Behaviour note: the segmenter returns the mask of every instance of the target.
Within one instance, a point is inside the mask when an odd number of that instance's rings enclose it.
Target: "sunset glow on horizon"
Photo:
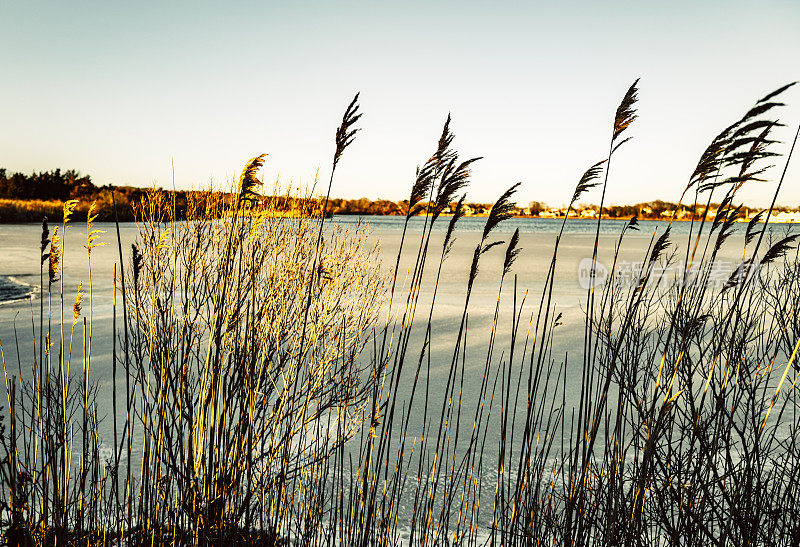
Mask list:
[[[248,157],[268,152],[264,180],[309,186],[318,170],[325,179],[333,150],[333,132],[353,94],[361,92],[361,132],[340,166],[332,194],[340,197],[406,199],[417,166],[431,154],[447,114],[453,115],[454,147],[465,157],[484,156],[475,165],[469,200],[489,203],[507,186],[520,181],[519,203],[537,200],[557,206],[568,201],[575,183],[587,167],[605,156],[614,110],[631,82],[640,77],[639,117],[629,132],[634,138],[614,160],[606,203],[627,204],[662,198],[677,200],[703,149],[715,135],[773,89],[800,78],[800,4],[789,0],[762,2],[623,2],[606,5],[585,1],[523,4],[514,2],[420,3],[210,3],[0,2],[3,86],[0,104],[0,167],[27,173],[58,168],[80,170],[98,184],[172,187],[172,168],[178,189],[198,188],[234,179]],[[775,136],[787,148],[800,120],[800,89],[787,91]],[[779,204],[800,205],[800,166],[790,166]],[[769,202],[774,183],[744,188],[738,198],[757,207]],[[779,178],[783,158],[768,178]],[[599,195],[589,193],[585,202],[599,202]]]

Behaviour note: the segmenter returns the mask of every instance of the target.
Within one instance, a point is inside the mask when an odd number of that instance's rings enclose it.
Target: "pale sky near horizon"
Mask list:
[[[95,183],[172,186],[173,162],[176,188],[196,188],[237,178],[244,162],[257,153],[268,152],[264,180],[309,185],[318,168],[322,185],[327,185],[335,128],[355,91],[361,91],[362,131],[339,165],[332,196],[406,199],[417,166],[432,153],[448,111],[453,115],[454,147],[465,157],[484,156],[474,169],[468,200],[491,202],[509,185],[521,180],[518,203],[540,200],[555,206],[567,202],[582,171],[606,154],[614,111],[631,81],[640,76],[639,118],[628,132],[635,138],[615,156],[606,202],[620,204],[660,199],[676,201],[699,156],[712,137],[746,111],[754,101],[783,84],[800,78],[800,4],[797,0],[673,2],[336,2],[73,2],[0,0],[0,167],[25,172],[69,167],[91,175]],[[800,120],[800,84],[781,97],[789,104],[778,114],[787,127],[775,133],[785,152]],[[800,156],[790,166],[779,204],[800,205]],[[743,189],[740,197],[750,205],[768,205],[774,182]],[[780,158],[769,178],[778,179],[784,162]],[[589,193],[584,201],[599,202],[598,193]]]

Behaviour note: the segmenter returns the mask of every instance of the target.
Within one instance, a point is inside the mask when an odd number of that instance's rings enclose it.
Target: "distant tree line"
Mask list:
[[[121,221],[135,221],[135,205],[141,202],[146,193],[153,190],[163,193],[163,198],[173,202],[177,219],[185,219],[190,201],[196,206],[208,197],[223,197],[231,195],[224,192],[177,191],[108,185],[100,186],[93,184],[90,177],[75,170],[63,171],[59,169],[26,175],[22,173],[9,174],[8,169],[0,168],[0,222],[40,222],[45,215],[52,220],[61,218],[63,202],[73,199],[80,200],[71,218],[77,221],[85,220],[90,206],[94,201],[98,221],[113,221],[116,217]],[[271,199],[273,211],[290,215],[297,211],[308,211],[319,210],[319,198],[306,199],[290,196],[266,196],[262,199]]]
[[[58,169],[51,171],[35,172],[29,175],[17,172],[10,175],[6,168],[0,168],[0,198],[8,199],[43,200],[57,200],[80,199],[97,193],[100,189],[91,182],[90,176],[81,174],[75,170],[62,171]]]
[[[139,202],[147,190],[129,186],[95,185],[89,175],[83,175],[78,171],[57,169],[50,171],[34,172],[29,175],[17,172],[11,173],[5,168],[0,168],[0,222],[40,222],[43,216],[48,216],[51,220],[60,216],[61,206],[66,200],[77,199],[79,203],[73,215],[74,220],[84,220],[92,202],[96,202],[95,209],[99,221],[110,221],[115,218],[113,202],[116,202],[116,216],[122,221],[134,220],[133,204]],[[180,204],[185,203],[185,192],[176,192],[176,201],[180,210]]]
[[[75,215],[76,220],[84,218],[90,204],[95,201],[99,220],[114,220],[113,193],[117,205],[116,213],[120,220],[129,221],[134,219],[133,204],[138,203],[148,190],[129,186],[95,185],[89,176],[74,170],[60,170],[36,172],[28,175],[0,168],[0,222],[39,222],[43,215],[58,210],[59,203],[71,199],[81,200]],[[675,214],[678,219],[686,220],[693,217],[691,205],[654,200],[633,205],[612,205],[604,207],[603,215],[608,218],[664,219]],[[358,199],[331,198],[327,201],[326,215],[405,215],[408,211],[408,201],[373,200],[363,197]],[[272,199],[277,211],[296,209],[313,210],[320,206],[319,198],[303,198],[284,196],[270,196],[263,199]],[[547,217],[562,217],[566,212],[565,208],[551,207],[540,201],[531,201],[527,207],[517,207],[516,212],[518,216]],[[176,211],[179,216],[185,215],[188,191],[165,191],[176,204]],[[465,203],[466,216],[480,216],[489,214],[492,204],[476,203]],[[596,217],[598,206],[579,204],[571,215],[581,217]],[[740,216],[748,218],[759,210],[742,206]],[[705,204],[698,204],[693,216],[699,219],[705,208]],[[443,213],[452,215],[457,204],[453,202]],[[719,204],[709,204],[709,215],[715,214]],[[416,207],[414,214],[425,213],[423,202]],[[775,212],[787,211],[791,209],[777,206]]]
[[[408,207],[408,201],[396,202],[381,199],[373,201],[366,198],[354,199],[348,199],[334,198],[328,200],[327,210],[328,214],[357,215],[402,215],[406,214]]]

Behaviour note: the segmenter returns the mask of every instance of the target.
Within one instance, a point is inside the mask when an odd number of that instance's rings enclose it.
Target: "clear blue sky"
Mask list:
[[[354,91],[362,91],[363,130],[342,161],[333,192],[335,196],[405,199],[416,168],[432,151],[447,113],[452,112],[456,147],[465,156],[485,156],[475,167],[470,199],[491,202],[506,186],[522,180],[519,201],[566,202],[581,171],[605,154],[614,110],[633,78],[641,77],[639,119],[630,131],[635,138],[615,159],[608,195],[612,204],[677,198],[706,142],[768,91],[800,77],[800,3],[796,0],[671,2],[339,2],[84,2],[0,0],[0,166],[17,171],[74,168],[91,175],[96,183],[171,186],[171,161],[179,189],[237,177],[244,161],[260,152],[270,153],[264,178],[310,184],[318,167],[323,179],[328,175],[335,128]],[[781,203],[800,204],[800,154],[789,172]],[[795,128],[800,121],[800,89],[795,88],[783,98],[791,104],[781,112],[781,120]],[[743,191],[747,203],[765,204],[771,184]],[[791,128],[777,135],[788,142]]]

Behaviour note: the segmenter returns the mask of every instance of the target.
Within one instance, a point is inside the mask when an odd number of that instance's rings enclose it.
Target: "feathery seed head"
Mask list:
[[[96,199],[90,206],[87,217],[87,242],[86,247],[88,254],[91,254],[92,249],[96,247],[102,246],[107,244],[107,242],[95,243],[95,241],[99,238],[100,234],[107,233],[103,230],[97,230],[93,229],[94,220],[97,218],[97,214],[94,212],[96,208]]]
[[[71,200],[67,200],[63,205],[63,224],[69,222],[74,211],[77,205],[78,201],[76,198]]]
[[[497,246],[501,245],[505,243],[506,242],[502,240],[498,240],[482,246],[481,253],[481,255],[486,253],[493,248]]]
[[[442,173],[440,183],[438,188],[433,217],[436,219],[449,204],[460,190],[468,185],[471,172],[470,165],[482,158],[473,158],[462,162],[456,166],[454,160],[448,163]]]
[[[449,113],[443,128],[442,134],[439,140],[436,154],[433,156],[441,160],[447,159],[449,155],[453,153],[450,147],[454,138],[454,134],[450,130],[451,115]]]
[[[729,192],[723,199],[718,208],[714,218],[712,222],[711,233],[722,224],[726,218],[728,210],[730,206],[732,200],[732,196]]]
[[[727,149],[731,139],[730,134],[731,127],[717,135],[702,154],[686,188],[687,192],[693,184],[701,184],[713,176],[722,166],[722,159]]]
[[[167,245],[167,240],[171,232],[170,228],[165,228],[159,235],[158,242],[156,246],[156,255],[159,256],[163,252]]]
[[[53,234],[50,243],[50,252],[48,253],[49,265],[49,283],[52,284],[57,282],[59,278],[60,265],[61,261],[61,253],[60,238],[58,234],[58,225],[53,229]]]
[[[94,222],[97,217],[96,209],[97,201],[93,200],[89,208],[87,215],[87,225],[90,230]]]
[[[599,182],[595,182],[599,177],[602,172],[602,165],[608,160],[603,160],[596,163],[587,170],[582,176],[574,191],[570,205],[575,204],[581,196],[585,192],[599,184]]]
[[[734,207],[728,205],[722,214],[722,221],[721,226],[715,245],[715,251],[719,250],[732,233],[734,224],[740,213],[741,209],[741,205]]]
[[[252,158],[247,163],[240,176],[239,185],[239,195],[241,200],[246,201],[256,201],[258,197],[256,190],[262,183],[257,177],[258,170],[262,167],[267,154],[262,154]]]
[[[511,196],[516,192],[521,183],[516,183],[505,192],[501,196],[494,205],[491,210],[483,231],[482,242],[486,240],[491,231],[502,222],[514,216],[515,206],[510,200]]]
[[[518,246],[520,237],[519,234],[519,228],[517,228],[513,234],[506,251],[503,268],[503,277],[510,271],[513,264],[521,251],[521,248]]]
[[[411,216],[416,212],[418,204],[427,196],[431,189],[434,178],[434,174],[435,170],[429,159],[423,167],[417,167],[415,181],[413,185],[408,204],[407,217]]]
[[[662,235],[658,239],[652,249],[650,258],[649,262],[651,265],[658,261],[659,258],[663,255],[664,251],[668,248],[669,244],[670,233],[671,227],[668,227]]]
[[[800,235],[799,233],[785,237],[776,243],[765,253],[760,262],[761,265],[765,265],[773,262],[779,258],[785,256],[787,252],[793,248],[795,242]]]
[[[455,239],[453,235],[456,224],[464,215],[464,202],[467,194],[463,194],[457,203],[456,208],[449,222],[444,241],[443,240],[444,253],[445,255],[449,254]]]
[[[457,153],[450,148],[455,135],[450,130],[451,117],[449,113],[438,141],[436,150],[423,166],[417,168],[415,181],[410,195],[407,216],[414,214],[417,205],[430,193],[436,179],[444,176],[445,170],[452,169],[458,157]],[[442,196],[442,183],[440,182],[439,196]],[[451,191],[451,197],[457,192],[457,188]]]
[[[41,247],[40,245],[41,261],[42,265],[46,259],[47,260],[48,256],[45,251],[50,242],[49,233],[49,227],[47,222],[47,218],[48,217],[44,216],[42,222]]]
[[[774,91],[770,93],[758,101],[758,104],[765,103],[769,102],[770,100],[786,91],[788,89],[798,83],[795,81],[780,87]]]
[[[747,246],[757,234],[756,226],[766,212],[765,210],[761,210],[755,215],[753,217],[748,223],[745,236],[744,245]]]
[[[637,78],[630,87],[623,98],[616,112],[614,124],[614,128],[612,142],[616,141],[620,134],[626,130],[637,117],[634,106],[638,99],[638,90],[637,86],[639,79]]]
[[[134,285],[137,286],[140,275],[142,269],[143,261],[143,257],[136,244],[132,244],[132,261],[133,269]]]
[[[82,280],[79,284],[73,308],[73,319],[72,323],[73,327],[75,326],[81,313],[81,307],[83,295],[82,286]]]
[[[759,103],[752,107],[739,121],[737,125],[741,126],[744,125],[751,120],[777,107],[785,106],[785,103],[777,102],[765,102],[763,103]]]
[[[725,184],[729,184],[738,187],[749,181],[764,181],[756,176],[765,171],[769,167],[753,170],[753,166],[757,160],[779,155],[768,150],[769,146],[778,142],[767,138],[772,128],[782,126],[778,121],[758,118],[776,107],[784,106],[784,103],[770,101],[795,84],[791,83],[781,87],[761,99],[738,121],[724,130],[712,143],[704,153],[691,179],[687,190],[695,183],[700,183],[699,191],[708,191]],[[718,182],[711,180],[725,167],[739,167],[738,176],[729,177]],[[747,151],[742,149],[748,147]]]
[[[335,169],[341,156],[346,148],[351,144],[360,128],[350,129],[358,121],[361,116],[358,112],[359,105],[357,103],[360,93],[356,93],[353,99],[345,111],[341,124],[336,132],[336,149],[333,164],[333,169]]]
[[[656,262],[658,261],[669,246],[669,241],[671,226],[669,226],[661,236],[656,241],[652,248],[648,262],[648,266],[645,272],[645,275],[642,275],[636,288],[636,292],[643,290],[651,271]]]

